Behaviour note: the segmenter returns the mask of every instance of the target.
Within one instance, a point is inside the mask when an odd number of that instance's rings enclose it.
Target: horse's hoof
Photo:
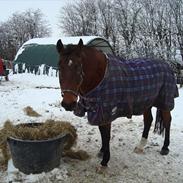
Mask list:
[[[144,154],[144,150],[138,147],[135,147],[134,152],[137,154]]]
[[[107,173],[108,167],[106,166],[99,165],[101,166],[96,167],[96,173],[101,174],[106,174]]]
[[[160,152],[161,155],[168,155],[169,151],[169,149],[167,148],[162,148]]]
[[[97,155],[99,158],[103,158],[103,152],[101,151],[99,151]]]

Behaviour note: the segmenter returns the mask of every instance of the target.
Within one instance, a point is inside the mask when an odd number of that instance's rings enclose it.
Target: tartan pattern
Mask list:
[[[105,75],[103,79],[99,85],[94,89],[88,93],[84,96],[80,96],[79,105],[81,110],[86,111],[89,123],[93,125],[99,125],[111,122],[119,117],[130,117],[133,115],[139,115],[143,114],[144,110],[152,106],[165,110],[172,110],[174,107],[174,98],[178,96],[178,91],[174,74],[172,70],[166,62],[162,61],[147,59],[119,60],[119,58],[114,56],[108,55],[108,61]]]

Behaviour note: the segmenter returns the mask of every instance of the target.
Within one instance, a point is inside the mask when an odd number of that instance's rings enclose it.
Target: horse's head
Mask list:
[[[65,110],[71,111],[75,108],[77,101],[77,96],[78,98],[80,88],[83,81],[83,70],[82,65],[81,50],[83,46],[83,42],[81,38],[78,44],[79,45],[68,45],[65,49],[64,47],[61,41],[62,40],[58,40],[56,48],[60,56],[58,65],[59,69],[59,78],[61,90],[63,98],[61,105],[66,109]]]

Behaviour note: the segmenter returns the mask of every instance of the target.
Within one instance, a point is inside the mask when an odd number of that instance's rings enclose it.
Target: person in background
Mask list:
[[[4,72],[3,66],[3,62],[0,56],[0,76],[2,76]]]
[[[9,81],[8,74],[8,72],[6,68],[6,65],[3,61],[1,57],[0,58],[0,76],[5,76],[5,80],[8,81]]]

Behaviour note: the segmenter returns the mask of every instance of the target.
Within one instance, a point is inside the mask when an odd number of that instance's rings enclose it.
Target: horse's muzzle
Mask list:
[[[77,102],[74,102],[70,104],[68,104],[62,101],[62,103],[61,104],[63,108],[67,111],[73,111],[75,109]]]

